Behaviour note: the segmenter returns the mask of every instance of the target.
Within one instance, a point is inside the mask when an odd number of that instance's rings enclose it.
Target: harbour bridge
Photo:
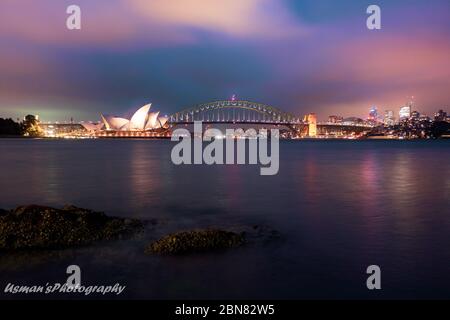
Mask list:
[[[200,104],[180,111],[169,116],[168,122],[172,127],[192,125],[196,121],[202,121],[204,124],[218,126],[225,124],[236,126],[243,128],[250,127],[278,128],[302,135],[326,134],[339,134],[351,132],[362,132],[370,129],[367,125],[349,124],[339,124],[321,123],[317,124],[315,115],[310,115],[304,118],[299,117],[275,107],[265,104],[242,100],[221,100]]]
[[[290,113],[284,112],[277,108],[264,104],[247,101],[241,101],[225,100],[223,101],[215,101],[197,105],[193,107],[180,111],[169,116],[169,122],[172,124],[186,124],[195,121],[201,121],[207,123],[250,123],[273,124],[303,124],[300,118],[296,117]]]

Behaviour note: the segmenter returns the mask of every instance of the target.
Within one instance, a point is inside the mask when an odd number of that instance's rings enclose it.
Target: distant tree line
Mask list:
[[[0,118],[0,135],[22,135],[23,133],[23,128],[21,124],[16,122],[11,119],[6,119]]]
[[[34,137],[42,136],[43,132],[39,125],[39,122],[35,116],[31,115],[27,115],[22,122],[16,122],[10,118],[5,119],[0,117],[0,136],[22,136],[20,135]]]

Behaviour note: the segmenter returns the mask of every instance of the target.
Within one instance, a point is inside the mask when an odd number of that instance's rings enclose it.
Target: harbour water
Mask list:
[[[174,166],[169,156],[173,143],[167,140],[56,140],[0,139],[0,208],[8,209],[31,203],[60,207],[69,204],[105,212],[109,215],[156,220],[157,224],[135,239],[102,243],[84,248],[34,253],[2,253],[0,260],[0,298],[14,298],[2,291],[7,284],[37,285],[65,281],[65,268],[72,263],[81,266],[83,283],[96,285],[120,283],[127,286],[120,298],[176,299],[215,298],[239,299],[280,298],[450,298],[450,141],[281,141],[280,146],[280,163],[278,175],[259,176],[259,165]],[[278,230],[280,237],[271,241],[258,242],[225,252],[174,257],[149,256],[144,254],[144,247],[148,242],[172,231],[208,227],[235,229],[250,227],[256,225]],[[366,287],[366,267],[373,264],[381,266],[383,290],[369,291]]]

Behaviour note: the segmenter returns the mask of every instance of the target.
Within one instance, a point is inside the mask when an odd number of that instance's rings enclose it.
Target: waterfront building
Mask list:
[[[409,105],[405,105],[407,106],[402,106],[399,112],[399,117],[400,121],[403,120],[409,119],[411,116],[411,106]]]
[[[394,111],[390,110],[386,110],[384,116],[384,121],[383,121],[385,126],[391,126],[395,124],[395,120]]]
[[[431,122],[431,118],[424,114],[420,114],[419,119],[420,122]]]
[[[330,115],[328,118],[328,123],[337,124],[337,123],[341,123],[343,119],[343,117],[335,115]]]
[[[411,119],[415,120],[419,120],[420,116],[420,113],[417,111],[413,111],[411,114]]]
[[[436,112],[434,117],[435,121],[447,121],[447,113],[445,112],[441,109],[441,111],[440,109],[437,113]]]
[[[100,115],[105,129],[112,131],[141,131],[152,130],[162,128],[167,124],[168,118],[166,117],[159,117],[159,112],[149,112],[152,104],[147,104],[137,110],[130,119],[108,115]],[[88,129],[93,128],[90,124],[85,128]],[[100,127],[95,127],[99,130],[103,128]]]

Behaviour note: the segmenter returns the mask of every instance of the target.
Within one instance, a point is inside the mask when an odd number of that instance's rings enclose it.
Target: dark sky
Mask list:
[[[375,104],[380,111],[391,109],[396,111],[413,95],[419,111],[430,114],[441,108],[450,109],[450,0],[417,1],[413,0],[368,1],[362,0],[291,0],[69,0],[0,0],[0,117],[22,117],[28,113],[39,114],[43,120],[99,120],[99,113],[127,116],[142,105],[152,102],[152,109],[168,114],[198,103],[227,98],[234,94],[243,99],[270,104],[298,115],[315,111],[322,120],[331,114],[366,116],[370,107]],[[66,29],[66,7],[71,4],[80,5],[82,14],[82,30],[70,31]],[[366,8],[371,4],[378,4],[382,11],[382,30],[371,31],[366,28]]]

